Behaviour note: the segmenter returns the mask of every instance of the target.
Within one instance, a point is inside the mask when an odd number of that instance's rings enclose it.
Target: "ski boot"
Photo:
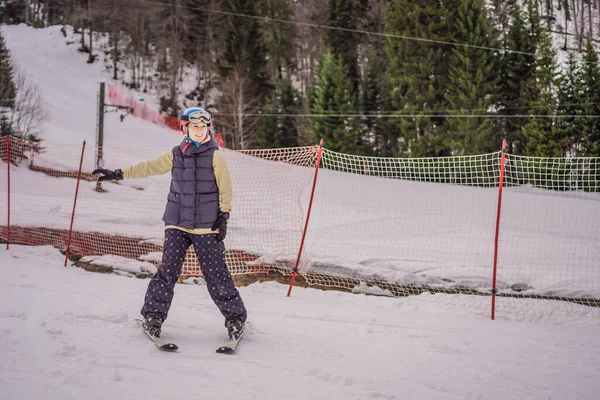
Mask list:
[[[148,315],[143,318],[142,323],[143,328],[149,333],[153,336],[159,338],[160,336],[163,320],[161,317],[154,315]]]
[[[244,327],[244,323],[240,320],[233,320],[235,321],[231,321],[227,322],[226,326],[228,331],[228,335],[230,340],[231,341],[239,339],[243,333]]]

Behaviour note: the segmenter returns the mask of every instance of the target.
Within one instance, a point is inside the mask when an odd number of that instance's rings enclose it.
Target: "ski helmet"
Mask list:
[[[180,127],[183,135],[187,135],[187,125],[190,123],[204,122],[209,128],[212,121],[211,114],[199,107],[192,107],[187,109],[181,114],[180,121]]]

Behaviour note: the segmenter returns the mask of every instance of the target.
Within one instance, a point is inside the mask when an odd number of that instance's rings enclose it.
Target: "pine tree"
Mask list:
[[[358,88],[359,76],[358,65],[357,60],[359,37],[358,33],[352,31],[358,29],[358,24],[362,14],[362,9],[360,0],[329,0],[328,7],[328,25],[332,27],[341,28],[344,30],[334,29],[327,30],[327,45],[331,50],[334,56],[341,57],[348,72],[348,76],[352,83],[354,88]]]
[[[417,2],[409,0],[393,0],[385,14],[385,33],[409,37],[423,37],[437,42],[421,42],[395,38],[386,39],[385,49],[389,59],[390,90],[392,107],[400,114],[414,115],[414,117],[395,117],[392,121],[400,131],[400,139],[411,156],[446,156],[451,154],[451,148],[447,133],[447,119],[443,116],[448,105],[446,95],[448,88],[448,76],[447,45],[439,42],[450,40],[450,26],[455,8],[446,5],[434,0],[425,0]]]
[[[253,3],[242,0],[231,0],[227,2],[227,12],[233,13],[227,17],[227,29],[225,35],[225,46],[223,54],[223,59],[225,63],[221,65],[221,72],[223,76],[227,76],[228,72],[236,67],[241,68],[245,75],[251,78],[257,92],[265,90],[264,95],[268,95],[268,77],[266,69],[266,62],[267,54],[258,20],[254,18],[247,18],[232,14],[248,15],[257,15]]]
[[[279,117],[275,111],[270,111],[274,115],[269,115],[265,117],[262,123],[261,128],[258,134],[257,140],[255,144],[256,148],[263,149],[274,148],[278,148],[282,147],[280,143],[280,133],[278,124],[279,120]]]
[[[564,139],[566,143],[565,151],[565,155],[573,155],[581,145],[580,135],[582,130],[579,125],[581,122],[578,117],[581,113],[578,77],[578,65],[576,57],[573,52],[569,52],[566,64],[561,74],[559,81],[557,116],[558,116],[555,127],[556,135]]]
[[[16,89],[14,81],[13,67],[10,54],[6,46],[6,42],[0,30],[0,108],[13,108],[15,104],[16,94]]]
[[[525,140],[525,149],[524,154],[532,156],[547,157],[565,157],[568,146],[568,139],[562,136],[563,132],[556,126],[553,116],[557,112],[558,102],[558,67],[556,59],[557,55],[553,47],[550,33],[543,28],[540,33],[538,46],[535,59],[536,67],[532,76],[532,85],[531,114],[539,115],[539,118],[529,118],[523,129]]]
[[[291,77],[287,76],[282,80],[281,84],[276,91],[276,97],[272,108],[269,112],[270,116],[266,117],[261,130],[259,134],[257,146],[263,148],[296,147],[299,145],[298,122],[295,116],[298,112],[300,105],[300,96],[298,92],[292,85]]]
[[[333,82],[333,78],[336,68],[335,58],[330,51],[326,51],[321,57],[317,74],[311,87],[309,93],[310,113],[316,115],[311,118],[311,133],[316,141],[323,139],[327,148],[334,150],[340,146],[335,141],[333,133],[334,128],[338,120],[336,117],[322,116],[335,110],[333,108],[333,96],[335,89]]]
[[[268,68],[270,77],[275,80],[282,80],[285,72],[289,73],[294,64],[294,38],[296,34],[295,25],[282,23],[275,23],[268,21],[261,26],[261,31],[264,38],[268,55]],[[293,13],[289,0],[258,0],[256,9],[260,11],[260,15],[270,18],[282,20],[290,20]]]
[[[388,116],[378,117],[378,115],[390,113],[391,106],[389,94],[389,90],[387,86],[387,74],[381,70],[381,66],[387,64],[373,50],[368,56],[361,84],[360,97],[360,105],[363,116],[362,121],[363,129],[370,144],[365,143],[365,151],[370,150],[375,155],[383,157],[394,157],[399,155],[397,131],[391,123]]]
[[[220,117],[218,122],[227,128],[230,133],[229,139],[233,149],[243,149],[253,146],[260,129],[260,120],[250,114],[258,114],[271,95],[272,88],[267,71],[267,54],[258,19],[245,17],[240,15],[256,15],[254,2],[239,0],[229,0],[226,4],[227,13],[224,33],[224,47],[222,51],[222,56],[219,60],[219,71],[222,78],[219,88],[222,94],[220,99],[219,108],[229,115]]]
[[[22,1],[8,1],[4,0],[0,2],[0,23],[13,24],[25,23],[25,11],[26,3]]]
[[[519,5],[514,3],[511,13],[512,24],[506,37],[504,45],[506,50],[502,62],[500,87],[501,91],[500,98],[500,114],[517,115],[527,114],[529,110],[531,95],[530,87],[535,66],[534,54],[536,50],[538,33],[531,33],[529,23]],[[527,121],[525,118],[509,117],[500,120],[498,130],[508,140],[509,152],[521,154],[525,151],[525,139],[522,128]]]
[[[280,143],[282,147],[295,147],[299,146],[299,137],[298,120],[294,115],[298,114],[300,108],[301,100],[299,92],[294,87],[292,82],[291,75],[290,75],[283,79],[280,89],[281,94],[280,107],[282,115],[279,122],[280,124]]]
[[[333,135],[338,144],[340,152],[349,154],[362,155],[368,154],[365,145],[360,127],[360,121],[356,114],[357,97],[353,85],[346,68],[346,64],[340,56],[337,60],[333,83],[335,90],[333,94],[333,108],[341,116],[334,128]]]
[[[15,106],[16,97],[17,91],[14,83],[13,68],[10,54],[6,45],[5,40],[0,30],[0,136],[4,136],[13,134],[13,130],[11,124],[10,125],[8,115]]]
[[[8,23],[10,22],[8,16],[7,11],[8,13],[8,5],[6,1],[4,0],[0,0],[0,23]]]
[[[364,145],[360,134],[358,117],[350,115],[355,113],[355,108],[356,101],[353,93],[352,84],[348,76],[343,60],[333,55],[330,51],[326,51],[322,56],[318,74],[310,93],[310,110],[313,115],[311,126],[312,135],[316,141],[324,138],[326,147],[331,150],[345,153],[360,154],[364,153]]]
[[[578,79],[580,90],[580,101],[582,101],[580,123],[582,140],[581,155],[591,157],[600,157],[600,119],[594,116],[600,115],[600,69],[598,56],[589,38],[586,43],[586,47],[584,55],[578,75]]]
[[[478,47],[454,47],[450,61],[449,86],[449,106],[452,114],[480,115],[486,114],[498,99],[498,57],[491,51],[483,48],[497,47],[495,38],[497,34],[491,27],[487,20],[483,0],[466,0],[459,5],[455,23],[455,41]],[[495,151],[499,148],[500,138],[497,137],[492,121],[488,118],[466,117],[457,117],[448,119],[448,129],[452,139],[452,147],[455,154],[477,154]]]
[[[3,112],[0,108],[0,136],[7,136],[12,134],[12,130],[10,125],[9,122],[8,117],[5,112]]]

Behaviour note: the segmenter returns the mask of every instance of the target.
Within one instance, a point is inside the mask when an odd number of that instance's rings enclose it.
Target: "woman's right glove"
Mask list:
[[[92,173],[94,175],[98,175],[102,174],[103,176],[98,177],[98,181],[106,181],[119,180],[123,180],[123,174],[121,169],[117,169],[113,171],[108,169],[98,168],[99,169],[95,169]]]

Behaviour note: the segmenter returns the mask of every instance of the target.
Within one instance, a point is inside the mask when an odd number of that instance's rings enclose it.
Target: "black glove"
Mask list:
[[[92,173],[93,175],[97,175],[102,174],[103,176],[98,177],[98,181],[106,181],[119,180],[123,180],[123,174],[120,168],[113,171],[111,170],[99,168],[95,169]]]
[[[230,214],[226,212],[219,211],[217,220],[216,220],[211,229],[214,231],[219,228],[219,232],[216,236],[216,240],[218,241],[222,241],[225,239],[227,231],[227,225]]]

